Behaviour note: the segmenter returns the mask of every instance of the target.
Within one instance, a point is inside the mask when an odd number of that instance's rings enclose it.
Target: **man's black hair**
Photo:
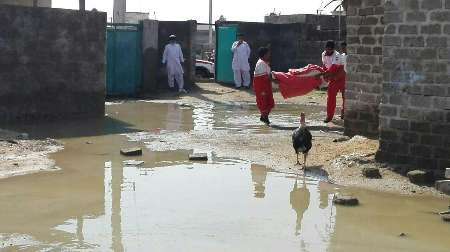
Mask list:
[[[347,43],[346,42],[342,42],[341,45],[341,47],[347,47]]]
[[[325,48],[335,49],[335,42],[331,40],[330,40],[326,42]]]
[[[258,51],[258,54],[259,58],[262,58],[271,50],[267,47],[260,47]]]

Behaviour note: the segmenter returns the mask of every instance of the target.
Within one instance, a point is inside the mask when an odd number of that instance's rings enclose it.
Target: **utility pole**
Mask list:
[[[126,1],[127,0],[114,0],[113,15],[113,22],[116,23],[125,23],[126,2]]]
[[[33,0],[33,7],[38,7],[38,0]]]
[[[79,0],[79,10],[81,11],[85,11],[85,0]]]
[[[210,49],[214,49],[212,48],[213,46],[213,39],[212,24],[213,20],[212,22],[212,10],[213,12],[212,5],[212,0],[209,0],[209,43]]]

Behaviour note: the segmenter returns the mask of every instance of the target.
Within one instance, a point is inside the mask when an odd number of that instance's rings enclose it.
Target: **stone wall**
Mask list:
[[[104,116],[105,78],[105,41],[106,13],[94,12],[81,12],[68,10],[0,5],[0,59],[0,121],[97,116]]]
[[[450,167],[450,35],[450,0],[391,0],[385,2],[385,10],[384,21],[386,26],[383,48],[383,97],[380,107],[380,149],[377,156],[380,160],[409,164],[427,169],[436,169],[440,174],[446,167]]]
[[[345,133],[348,135],[355,135],[359,134],[374,137],[378,137],[379,116],[378,118],[383,78],[382,68],[383,64],[382,48],[384,29],[383,19],[384,13],[384,0],[348,0],[347,19],[348,67],[346,90]]]

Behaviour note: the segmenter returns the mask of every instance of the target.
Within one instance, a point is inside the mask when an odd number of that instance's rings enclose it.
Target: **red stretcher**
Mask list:
[[[315,75],[319,73],[323,73],[327,70],[320,66],[310,64],[303,68],[297,69],[289,69],[289,73],[277,72],[272,72],[273,78],[279,80],[279,89],[284,99],[286,99],[298,96],[302,96],[307,94],[311,92],[322,84],[324,78],[316,78]]]

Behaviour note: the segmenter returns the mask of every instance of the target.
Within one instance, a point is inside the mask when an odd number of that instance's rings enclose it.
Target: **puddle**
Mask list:
[[[304,177],[276,172],[240,159],[218,156],[212,152],[208,153],[209,161],[196,163],[187,161],[188,155],[195,151],[186,146],[186,150],[152,151],[142,142],[129,142],[125,135],[142,133],[167,134],[196,131],[221,131],[233,126],[240,130],[253,132],[278,131],[260,125],[232,123],[252,120],[256,112],[245,112],[245,108],[231,111],[215,105],[192,108],[182,108],[174,104],[136,103],[111,104],[107,108],[108,118],[101,120],[67,123],[63,129],[56,125],[27,126],[33,137],[55,136],[65,143],[65,149],[51,156],[62,170],[13,178],[0,181],[0,250],[27,251],[229,251],[447,251],[450,246],[450,226],[430,211],[445,210],[449,202],[431,197],[409,197],[337,187],[326,182],[323,174]],[[349,208],[332,205],[332,196],[342,191],[356,195],[362,204],[358,207]],[[128,158],[119,155],[119,148],[137,146],[144,147],[143,157]],[[274,114],[283,120],[292,117],[293,124],[296,112]],[[399,237],[399,233],[405,233],[407,237]]]

